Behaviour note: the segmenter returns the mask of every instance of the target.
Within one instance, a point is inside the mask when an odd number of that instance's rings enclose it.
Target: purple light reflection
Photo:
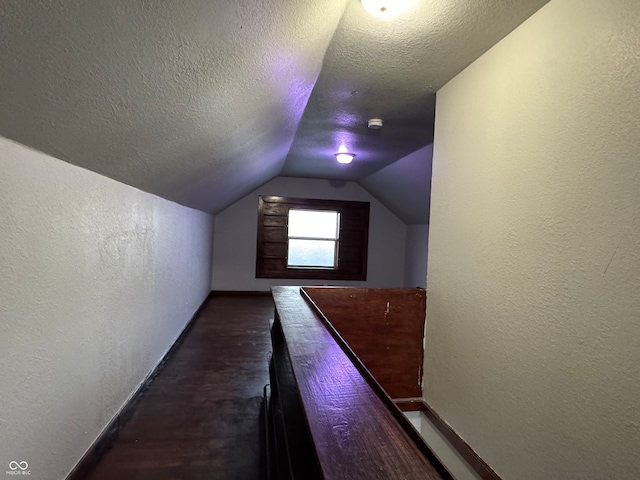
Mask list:
[[[337,146],[337,149],[331,152],[332,155],[336,153],[351,153],[358,154],[354,149],[356,142],[356,136],[350,132],[342,131],[338,131],[333,133],[332,137],[333,145]]]
[[[316,362],[309,365],[307,372],[309,383],[312,387],[318,400],[317,407],[324,412],[319,418],[331,419],[331,441],[338,444],[345,449],[349,449],[351,439],[354,431],[361,430],[364,426],[360,411],[361,400],[368,386],[365,380],[337,343],[331,339],[321,350],[316,352]]]
[[[322,356],[323,360],[314,365],[312,373],[315,382],[320,382],[328,394],[344,403],[345,399],[353,398],[356,400],[360,390],[366,383],[358,371],[337,343],[333,341],[323,349]]]

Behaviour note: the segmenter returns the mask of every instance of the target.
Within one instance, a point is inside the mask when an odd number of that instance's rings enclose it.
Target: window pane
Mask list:
[[[336,242],[329,240],[311,240],[289,239],[288,266],[305,267],[335,267],[335,248]]]
[[[321,211],[294,209],[289,209],[288,231],[289,237],[297,237],[326,238],[337,239],[338,227],[338,212],[332,211]]]

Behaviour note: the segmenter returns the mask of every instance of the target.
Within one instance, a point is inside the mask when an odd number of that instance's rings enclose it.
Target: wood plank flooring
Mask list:
[[[273,318],[274,308],[271,296],[231,296],[215,295],[207,304],[182,343],[142,397],[128,423],[122,428],[116,441],[86,478],[90,480],[201,480],[246,480],[262,480],[265,476],[263,438],[260,410],[264,385],[269,382],[268,355],[271,350],[269,331],[269,319]]]

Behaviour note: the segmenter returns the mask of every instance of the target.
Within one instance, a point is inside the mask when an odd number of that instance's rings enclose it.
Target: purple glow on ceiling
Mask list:
[[[334,132],[332,136],[332,145],[333,151],[330,153],[333,154],[338,152],[345,153],[349,152],[358,155],[358,152],[356,151],[357,143],[357,137],[353,133],[342,130]]]
[[[280,79],[280,93],[286,100],[286,109],[295,120],[296,124],[301,119],[315,85],[317,77],[311,77],[307,74],[308,70],[307,66],[298,58],[293,57],[282,51],[270,64],[270,73],[273,78]]]
[[[358,127],[360,122],[360,117],[352,113],[348,113],[340,112],[335,117],[335,121],[337,125],[341,128],[349,128],[353,129]]]

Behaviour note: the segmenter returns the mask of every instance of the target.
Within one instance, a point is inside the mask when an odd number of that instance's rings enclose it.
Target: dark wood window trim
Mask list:
[[[342,201],[271,196],[260,196],[258,202],[258,223],[256,269],[256,278],[310,279],[315,280],[366,280],[367,268],[367,256],[370,203],[366,202]],[[288,237],[287,232],[288,213],[291,208],[298,209],[338,211],[340,215],[337,267],[333,269],[317,268],[288,268],[287,263]]]

